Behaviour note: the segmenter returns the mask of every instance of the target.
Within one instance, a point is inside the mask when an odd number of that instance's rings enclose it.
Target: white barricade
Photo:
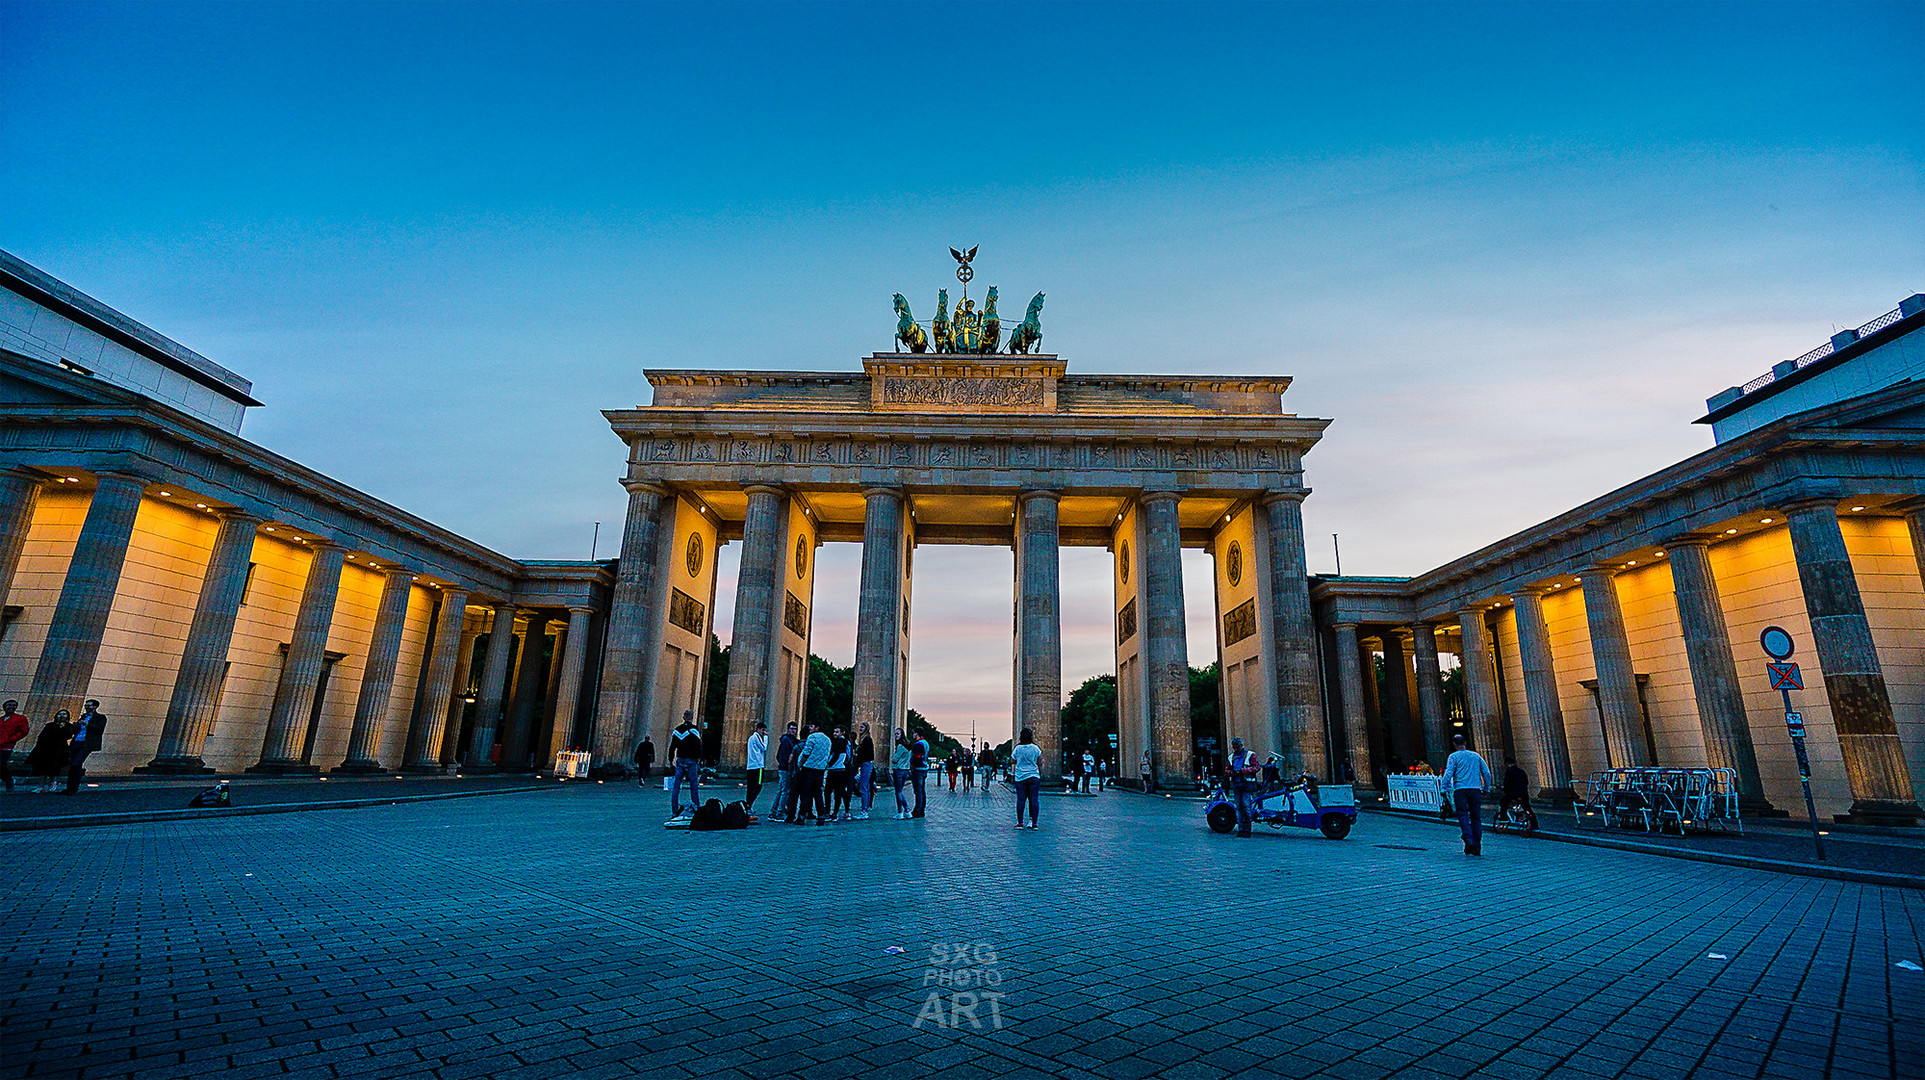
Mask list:
[[[1391,808],[1436,813],[1445,802],[1442,776],[1437,775],[1397,774],[1388,776],[1388,804]]]
[[[590,752],[562,751],[557,754],[554,769],[555,776],[570,778],[585,778],[588,774],[591,756]]]

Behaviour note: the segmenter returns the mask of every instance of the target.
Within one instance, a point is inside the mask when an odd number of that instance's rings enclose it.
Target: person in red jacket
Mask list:
[[[18,701],[8,700],[0,704],[0,781],[4,782],[4,790],[10,794],[14,788],[10,765],[15,744],[29,733],[30,727],[28,719],[17,713]]]

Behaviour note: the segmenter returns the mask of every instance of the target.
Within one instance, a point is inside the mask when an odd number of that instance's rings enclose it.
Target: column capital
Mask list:
[[[1822,509],[1836,515],[1840,499],[1834,496],[1810,496],[1785,503],[1782,508],[1787,515],[1814,512]]]
[[[406,577],[412,580],[416,575],[416,571],[407,567],[393,564],[389,564],[378,569],[378,572],[391,580],[398,577]]]
[[[1511,590],[1512,596],[1527,596],[1540,599],[1554,590],[1552,586],[1540,584],[1530,584],[1517,587]]]
[[[567,610],[571,615],[580,614],[594,615],[598,609],[590,606],[580,605],[568,605]]]
[[[245,524],[251,524],[257,527],[268,519],[262,514],[236,508],[221,508],[212,511],[213,515],[222,522],[235,522]]]
[[[759,493],[767,493],[785,497],[789,495],[788,489],[782,485],[767,483],[753,483],[742,486],[744,493],[752,496]]]
[[[886,496],[906,501],[907,497],[906,491],[902,488],[897,486],[880,485],[865,487],[860,491],[864,499],[881,496]]]
[[[1330,624],[1332,629],[1338,631],[1348,630],[1354,632],[1358,630],[1361,624],[1354,621],[1341,621]]]
[[[1143,491],[1138,497],[1140,502],[1147,504],[1163,501],[1181,501],[1181,492],[1166,490]]]
[[[1301,504],[1311,493],[1311,488],[1299,488],[1267,491],[1262,493],[1257,497],[1257,501],[1263,505],[1268,506],[1287,501]]]
[[[1494,600],[1487,600],[1469,603],[1462,606],[1457,613],[1459,619],[1482,617],[1498,606],[1498,602]]]
[[[305,547],[317,554],[331,550],[346,550],[342,544],[331,538],[311,534],[299,542]]]
[[[1622,564],[1613,561],[1593,563],[1580,568],[1574,575],[1582,582],[1594,580],[1612,580],[1625,569]]]
[[[1707,548],[1714,542],[1713,538],[1690,534],[1685,534],[1659,542],[1660,549],[1667,551],[1680,548]]]
[[[137,483],[144,487],[159,482],[158,478],[148,472],[124,467],[113,467],[91,470],[97,481],[108,479]]]
[[[646,492],[663,498],[672,493],[669,488],[657,480],[645,478],[629,478],[625,477],[620,480],[621,485],[632,494],[638,492]]]
[[[1063,495],[1060,490],[1052,488],[1025,489],[1017,495],[1017,502],[1021,504],[1030,500],[1046,498],[1052,501],[1059,501]]]

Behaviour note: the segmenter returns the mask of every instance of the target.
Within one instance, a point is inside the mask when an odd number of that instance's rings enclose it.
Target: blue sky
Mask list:
[[[644,401],[647,366],[847,369],[890,340],[890,293],[927,307],[952,270],[947,245],[982,244],[978,280],[1014,295],[1048,290],[1047,340],[1076,370],[1292,374],[1291,406],[1336,421],[1309,461],[1312,570],[1333,569],[1321,537],[1340,532],[1349,573],[1421,572],[1709,445],[1701,402],[1925,287],[1925,4],[755,5],[3,4],[0,16],[0,245],[252,379],[263,401],[245,430],[263,444],[513,555],[584,557],[593,521],[619,522],[621,450],[596,410]],[[919,644],[911,695],[931,714],[1007,725],[1008,620],[1007,552],[949,548],[918,559]],[[1101,565],[1065,566],[1068,680],[1109,667]],[[846,660],[853,642],[854,551],[824,550],[817,651]],[[1202,579],[1191,591],[1193,654],[1210,654]]]

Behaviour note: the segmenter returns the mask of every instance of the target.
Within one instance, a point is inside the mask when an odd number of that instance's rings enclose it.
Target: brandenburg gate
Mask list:
[[[759,720],[776,732],[801,716],[812,620],[815,550],[826,541],[863,544],[852,714],[884,743],[905,718],[913,553],[922,544],[1009,545],[1015,550],[1013,707],[1017,727],[1032,727],[1050,772],[1061,769],[1060,545],[1104,546],[1112,552],[1120,771],[1128,775],[1148,749],[1159,783],[1191,783],[1188,657],[1180,548],[1205,547],[1214,557],[1225,727],[1261,752],[1280,751],[1290,770],[1326,776],[1328,755],[1301,524],[1302,458],[1329,423],[1283,411],[1288,378],[1070,375],[1055,354],[874,353],[857,373],[650,370],[653,404],[604,414],[628,447],[627,520],[610,618],[593,745],[597,761],[625,761],[645,730],[659,745],[685,708],[701,711],[720,543],[742,542],[727,687],[722,763],[740,767],[746,738]]]

